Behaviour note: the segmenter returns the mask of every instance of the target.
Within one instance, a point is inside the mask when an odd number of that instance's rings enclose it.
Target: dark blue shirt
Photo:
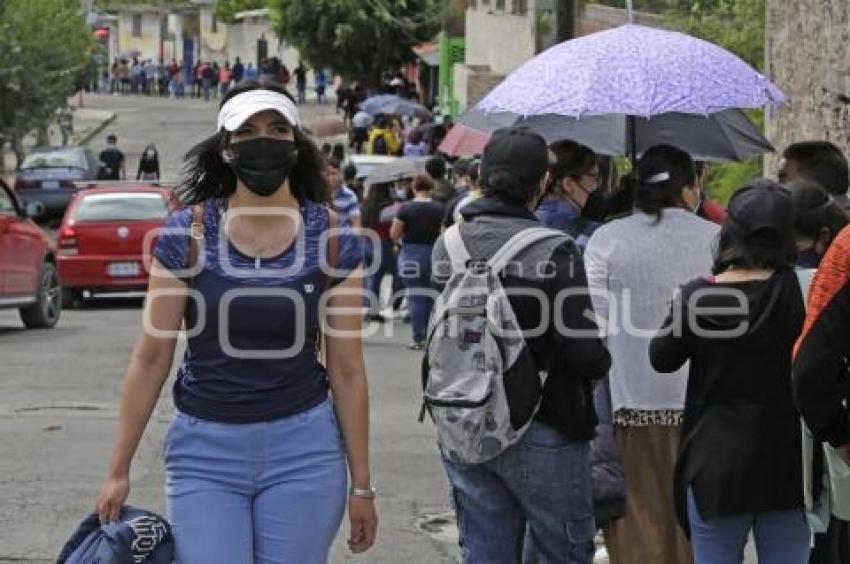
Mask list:
[[[186,312],[188,346],[174,386],[175,403],[179,410],[197,418],[229,423],[247,423],[274,420],[310,409],[326,399],[328,390],[326,374],[317,357],[317,338],[320,322],[319,311],[320,297],[327,287],[327,237],[321,238],[328,227],[327,207],[310,201],[301,209],[304,230],[293,245],[277,257],[258,260],[240,253],[219,231],[226,205],[225,199],[206,202],[204,218],[205,235],[200,263],[202,269],[189,283],[200,295],[189,299]],[[154,256],[167,268],[178,271],[187,267],[189,243],[188,231],[170,232],[166,229],[158,240]],[[361,242],[353,232],[345,228],[338,238],[340,249],[336,275],[342,278],[360,263],[362,256]],[[188,229],[192,219],[191,207],[170,215],[166,227]]]

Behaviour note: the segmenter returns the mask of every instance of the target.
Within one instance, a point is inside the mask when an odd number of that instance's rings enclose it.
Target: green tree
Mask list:
[[[81,84],[91,68],[94,44],[77,0],[3,0],[0,4],[0,138],[11,141],[20,165],[22,154],[22,138],[34,130],[43,130],[53,121],[56,111]]]
[[[275,28],[278,34],[296,47],[306,62],[313,67],[329,67],[346,76],[362,80],[368,84],[375,84],[383,71],[392,70],[414,59],[411,46],[433,38],[447,14],[441,0],[267,0],[274,11]]]
[[[765,0],[714,0],[692,1],[679,0],[677,9],[668,11],[665,18],[667,26],[715,43],[736,54],[756,69],[762,69],[764,64],[765,20]],[[713,197],[726,202],[736,189],[749,180],[763,175],[763,163],[759,157],[740,163],[732,163],[713,166],[710,170],[708,181]],[[762,129],[764,121],[762,110],[751,110],[747,115]]]

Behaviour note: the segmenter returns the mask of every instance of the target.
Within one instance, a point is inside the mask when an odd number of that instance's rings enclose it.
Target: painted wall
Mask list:
[[[487,5],[482,0],[478,0],[474,7],[471,3],[466,13],[466,64],[471,65],[487,65],[496,73],[509,73],[534,55],[536,42],[534,22],[535,0],[528,0],[528,9],[525,15],[510,15],[510,0],[505,1],[508,10],[496,10],[495,0],[491,0]]]
[[[158,60],[160,44],[160,20],[158,14],[151,12],[140,14],[142,22],[140,37],[133,37],[133,27],[134,13],[128,12],[118,13],[118,53],[114,56],[126,56],[135,51],[140,53],[139,60],[147,59]]]

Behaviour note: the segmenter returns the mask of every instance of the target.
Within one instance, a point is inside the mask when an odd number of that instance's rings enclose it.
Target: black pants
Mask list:
[[[837,519],[833,517],[826,533],[818,534],[815,535],[815,545],[810,555],[809,564],[845,564],[850,562],[850,522]]]

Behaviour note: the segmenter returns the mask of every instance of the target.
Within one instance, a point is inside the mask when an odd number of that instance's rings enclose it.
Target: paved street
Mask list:
[[[4,511],[0,512],[0,562],[54,562],[62,543],[92,506],[107,463],[120,381],[140,326],[140,299],[95,299],[82,310],[66,311],[55,330],[25,332],[15,311],[0,311],[0,497]],[[364,556],[353,558],[345,547],[346,523],[334,548],[331,562],[436,564],[454,562],[454,542],[443,543],[422,531],[420,523],[426,516],[448,511],[448,495],[436,450],[432,425],[419,425],[418,356],[405,348],[410,339],[409,326],[399,323],[390,326],[396,335],[368,337],[365,345],[372,398],[372,445],[374,482],[380,490],[380,531],[377,546]],[[88,105],[117,112],[117,120],[92,140],[92,147],[99,152],[108,133],[115,132],[129,159],[128,172],[135,172],[138,156],[148,142],[155,142],[164,160],[164,176],[174,178],[180,170],[180,156],[194,143],[214,130],[215,105],[196,101],[153,100],[107,96],[86,98]],[[164,512],[161,447],[165,429],[173,411],[168,384],[133,464],[131,503]],[[308,118],[315,108],[305,109]]]

